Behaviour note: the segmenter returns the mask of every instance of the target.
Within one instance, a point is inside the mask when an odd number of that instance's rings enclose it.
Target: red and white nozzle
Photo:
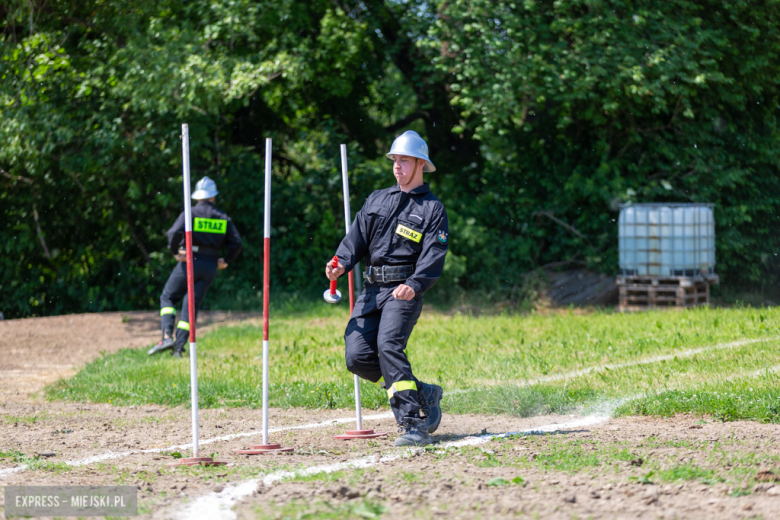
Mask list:
[[[324,292],[323,297],[326,302],[334,304],[340,302],[342,297],[341,293],[337,289],[337,281],[335,280],[330,281],[330,285],[329,289]],[[338,268],[338,257],[334,255],[332,262],[333,269]]]

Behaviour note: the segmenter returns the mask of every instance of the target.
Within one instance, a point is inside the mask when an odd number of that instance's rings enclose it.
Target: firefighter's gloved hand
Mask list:
[[[412,288],[404,284],[400,284],[402,285],[397,286],[391,295],[396,299],[403,300],[410,300],[414,298],[416,293]]]
[[[227,264],[223,258],[219,258],[218,261],[218,269],[222,270],[227,268],[229,264]]]
[[[335,280],[339,277],[345,273],[345,268],[340,262],[337,269],[332,267],[332,262],[328,262],[326,265],[326,269],[325,271],[326,277],[330,280]]]

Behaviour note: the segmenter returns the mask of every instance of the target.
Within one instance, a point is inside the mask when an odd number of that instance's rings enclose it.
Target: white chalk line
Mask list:
[[[563,374],[557,374],[516,382],[519,387],[577,377],[584,375],[622,368],[655,363],[681,357],[688,357],[704,352],[742,346],[755,343],[764,342],[780,339],[780,337],[771,337],[747,340],[743,340],[683,351],[677,353],[643,359],[637,361],[603,365],[579,370]],[[138,454],[153,453],[192,448],[192,444],[188,443],[161,448],[120,452],[110,452],[78,460],[67,461],[64,463],[75,467]],[[355,417],[350,417],[303,425],[270,429],[269,433],[285,431],[325,427],[335,424],[341,424],[353,421]],[[239,438],[259,435],[261,431],[254,431],[227,435],[200,441],[199,445],[206,445],[217,442]],[[0,470],[0,478],[26,470],[29,466],[24,464],[19,466]],[[479,388],[446,390],[445,396],[471,392],[479,390]],[[363,417],[369,420],[375,420],[393,417],[391,411],[385,413]],[[499,381],[501,385],[512,381]]]
[[[748,377],[758,377],[763,375],[767,375],[771,374],[780,373],[780,365],[774,365],[776,366],[769,367],[759,370],[753,372],[748,375]]]
[[[164,447],[120,452],[110,452],[77,460],[66,461],[65,464],[76,467],[118,458],[122,458],[136,454],[157,453],[192,448],[192,443]],[[333,419],[326,421],[301,425],[269,429],[269,434],[274,433],[288,431],[320,428],[355,421],[355,417]],[[225,435],[209,439],[199,441],[199,446],[246,437],[260,435],[263,431],[252,431]],[[26,470],[29,466],[24,464],[17,467],[0,470],[0,478]],[[379,414],[364,416],[363,420],[378,420],[394,417],[391,411]]]
[[[407,457],[424,449],[422,448],[407,448],[394,450],[382,456],[375,455],[357,458],[346,462],[316,466],[295,471],[281,471],[228,486],[220,492],[212,492],[197,498],[182,509],[174,512],[171,518],[185,520],[234,520],[238,518],[233,508],[240,500],[253,494],[260,483],[267,486],[286,479],[323,473],[330,473],[341,470],[365,468]],[[545,433],[600,424],[609,420],[609,416],[591,416],[566,423],[555,423],[538,427],[512,432],[467,437],[459,440],[441,443],[435,446],[443,450],[456,447],[480,445],[494,438],[503,438],[515,435]]]
[[[693,349],[689,349],[670,354],[655,356],[634,361],[601,365],[561,374],[556,374],[524,380],[506,380],[493,382],[489,386],[512,384],[521,387],[530,386],[536,384],[552,382],[574,378],[606,371],[652,364],[677,358],[687,358],[704,352],[734,348],[757,343],[780,340],[780,337],[768,337],[731,342]],[[469,389],[457,389],[447,391],[445,395],[454,395],[476,391],[481,388],[471,388]]]
[[[321,473],[330,473],[341,470],[365,468],[406,457],[423,448],[399,449],[379,457],[373,456],[357,458],[350,461],[307,468],[296,471],[282,471],[229,486],[219,492],[213,492],[202,496],[175,513],[172,518],[178,520],[236,520],[238,515],[232,509],[240,500],[253,494],[261,482],[266,486],[290,478],[313,475]],[[455,447],[480,445],[494,438],[502,438],[521,434],[548,433],[554,431],[590,426],[605,422],[610,419],[612,411],[625,402],[642,396],[639,394],[609,402],[602,406],[603,415],[593,415],[567,423],[556,423],[534,428],[500,434],[490,434],[467,437],[457,441],[446,442],[436,445],[444,450]],[[780,364],[733,377],[756,377],[770,373],[780,372]],[[703,349],[695,349],[699,352],[688,351],[688,355],[716,348],[725,348],[758,342],[762,340],[745,340]],[[674,356],[660,356],[661,359],[673,359]]]

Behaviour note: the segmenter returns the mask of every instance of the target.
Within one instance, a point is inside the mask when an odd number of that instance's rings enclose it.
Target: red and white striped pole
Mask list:
[[[182,124],[183,187],[185,219],[185,237],[187,284],[187,301],[188,305],[191,395],[191,406],[193,457],[189,458],[181,458],[168,466],[195,465],[213,466],[226,464],[226,462],[215,462],[212,457],[199,457],[198,406],[197,348],[196,343],[196,313],[194,289],[194,263],[192,247],[192,219],[191,196],[190,163],[188,124]]]
[[[271,226],[271,188],[272,166],[272,139],[267,137],[266,142],[265,173],[264,213],[264,262],[263,285],[263,384],[262,394],[263,398],[262,419],[262,444],[252,446],[248,449],[236,450],[236,453],[245,455],[268,454],[293,451],[293,448],[282,448],[280,444],[270,443],[268,437],[268,395],[269,373],[269,317],[270,295],[270,248]]]
[[[268,444],[268,389],[269,367],[269,328],[270,318],[269,314],[270,300],[270,242],[271,220],[271,188],[272,166],[272,139],[267,137],[266,142],[264,206],[264,255],[263,288],[263,383],[262,396],[263,400],[262,419],[263,424],[262,441],[263,446]]]
[[[347,430],[345,434],[335,436],[334,438],[346,440],[365,438],[373,438],[387,435],[387,432],[377,432],[372,429],[363,429],[360,378],[354,374],[354,388],[357,430]],[[349,234],[351,223],[351,215],[349,189],[348,174],[347,149],[345,144],[340,145],[342,169],[342,178],[345,222],[346,234]],[[353,312],[355,303],[354,284],[354,276],[355,268],[349,272],[348,279],[350,307],[350,315]],[[335,282],[332,282],[331,293],[335,288]],[[333,258],[336,263],[338,258]]]

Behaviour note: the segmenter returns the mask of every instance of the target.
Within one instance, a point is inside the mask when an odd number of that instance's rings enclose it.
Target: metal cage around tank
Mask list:
[[[715,243],[714,204],[706,203],[654,203],[650,204],[621,204],[619,223],[619,271],[622,276],[682,277],[714,276],[715,271]]]

